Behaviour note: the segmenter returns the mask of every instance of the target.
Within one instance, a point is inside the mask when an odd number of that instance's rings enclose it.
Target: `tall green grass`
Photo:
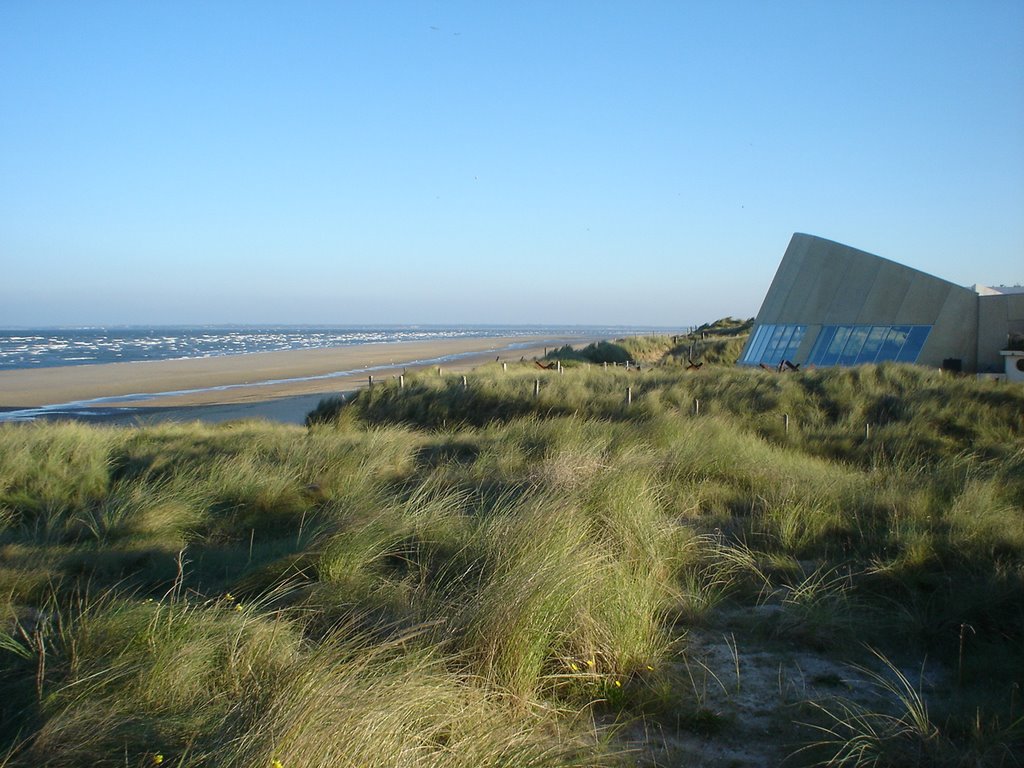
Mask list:
[[[346,404],[327,407],[309,428],[246,423],[108,429],[69,424],[0,427],[0,664],[8,692],[0,704],[0,747],[8,765],[173,765],[566,765],[622,762],[600,724],[640,717],[684,725],[701,700],[677,660],[691,630],[708,626],[723,609],[773,608],[747,627],[751,637],[865,664],[864,641],[892,656],[939,664],[948,683],[941,690],[941,756],[972,754],[965,744],[983,731],[995,754],[1013,754],[1024,656],[1024,392],[896,365],[778,375],[756,370],[566,365],[562,373],[522,365],[484,367],[466,378],[423,375],[376,385]],[[852,741],[819,710],[819,724]],[[971,731],[972,713],[989,726]]]

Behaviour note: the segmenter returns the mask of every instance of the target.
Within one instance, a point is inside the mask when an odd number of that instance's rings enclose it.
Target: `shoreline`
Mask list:
[[[148,423],[153,421],[198,419],[220,421],[236,418],[262,418],[297,423],[297,408],[303,408],[302,417],[322,398],[356,390],[367,383],[367,376],[383,377],[440,365],[448,372],[466,371],[497,357],[510,361],[541,356],[545,349],[566,344],[585,345],[599,338],[537,336],[533,337],[506,337],[434,340],[426,342],[382,342],[331,348],[252,353],[213,357],[0,371],[0,423],[69,417],[94,423]]]

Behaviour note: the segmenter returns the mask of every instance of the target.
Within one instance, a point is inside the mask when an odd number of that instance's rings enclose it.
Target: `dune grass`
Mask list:
[[[566,365],[561,373],[525,365],[484,367],[466,378],[423,375],[379,384],[347,403],[326,404],[308,428],[249,423],[108,429],[71,424],[6,425],[0,428],[0,661],[7,694],[0,702],[0,752],[3,765],[537,765],[654,764],[654,757],[624,753],[615,728],[635,720],[729,736],[728,722],[706,711],[685,660],[689,632],[708,625],[721,610],[770,611],[748,627],[752,641],[814,651],[892,677],[863,644],[905,662],[938,664],[940,683],[914,690],[928,710],[929,758],[1001,765],[1019,749],[1024,626],[1024,391],[895,365],[777,375],[753,369]],[[810,731],[787,730],[774,746],[778,759],[801,737],[810,745],[790,762],[867,765],[871,760],[849,747],[866,729],[883,741],[889,709],[838,699],[806,710]]]

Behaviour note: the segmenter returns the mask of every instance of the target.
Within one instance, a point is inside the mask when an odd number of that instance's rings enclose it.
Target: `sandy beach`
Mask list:
[[[543,355],[545,347],[586,343],[595,339],[539,336],[367,344],[323,349],[256,353],[193,359],[23,369],[0,372],[0,412],[68,405],[67,409],[53,409],[61,415],[83,415],[97,421],[120,423],[200,419],[218,421],[240,418],[262,418],[299,423],[321,398],[364,387],[370,374],[380,379],[440,364],[446,372],[464,371],[497,358],[510,362]]]

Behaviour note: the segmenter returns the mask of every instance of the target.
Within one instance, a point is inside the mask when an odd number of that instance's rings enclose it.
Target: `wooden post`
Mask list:
[[[398,378],[399,380],[399,385],[400,389],[404,389],[404,375],[400,374]]]
[[[869,441],[870,439],[870,427],[871,427],[870,423],[866,423],[865,426],[865,441]]]
[[[534,398],[539,397],[540,391],[540,380],[535,378],[534,389]]]
[[[631,405],[632,399],[632,388],[627,386],[626,391],[626,404],[627,406]]]
[[[462,385],[464,390],[468,389],[468,385],[467,376],[463,375],[462,378]]]
[[[503,361],[502,366],[503,372],[507,372],[507,363]]]
[[[368,379],[368,387],[372,389],[373,383],[373,376],[369,374]]]
[[[631,361],[627,360],[625,362],[625,369],[628,371],[630,368],[630,362]]]
[[[699,416],[700,410],[700,403],[699,399],[694,398],[694,414],[695,416]]]
[[[440,366],[438,366],[438,375],[441,376],[442,374],[442,367]]]
[[[784,430],[787,435],[789,431],[789,423],[790,421],[788,412],[783,415],[784,426]]]
[[[606,370],[607,370],[608,365],[607,361],[604,361],[603,364],[603,369]]]

